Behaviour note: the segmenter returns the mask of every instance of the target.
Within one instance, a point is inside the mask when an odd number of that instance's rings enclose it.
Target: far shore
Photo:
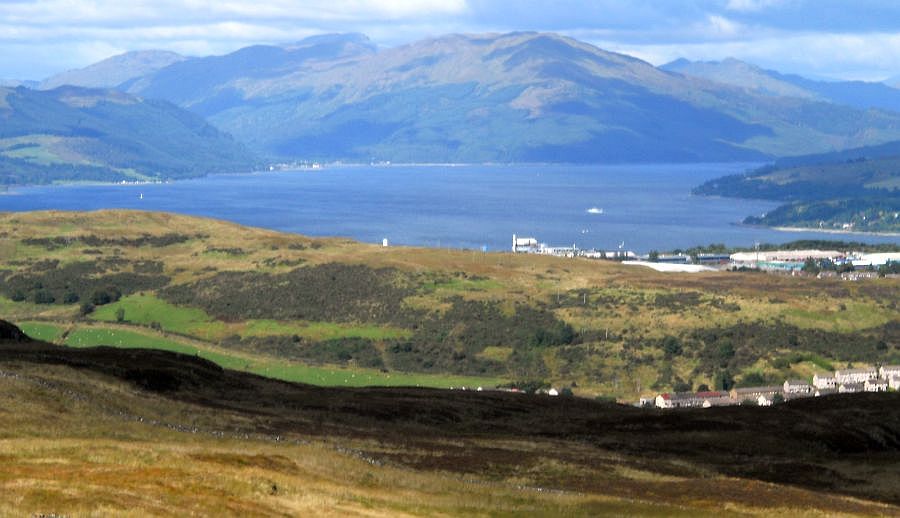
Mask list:
[[[863,235],[893,237],[900,237],[900,232],[876,232],[856,231],[832,229],[825,229],[814,227],[768,227],[775,230],[789,232],[815,232],[831,234]]]

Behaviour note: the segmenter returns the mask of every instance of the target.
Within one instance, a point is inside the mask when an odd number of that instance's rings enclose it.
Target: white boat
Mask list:
[[[603,214],[604,212],[603,208],[594,207],[590,207],[592,208],[587,209],[587,213],[592,214]]]

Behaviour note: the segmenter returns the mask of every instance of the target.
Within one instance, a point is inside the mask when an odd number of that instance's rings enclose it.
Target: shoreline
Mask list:
[[[900,237],[900,232],[888,232],[880,231],[876,232],[856,231],[829,229],[825,229],[810,227],[784,227],[780,226],[776,227],[770,227],[764,226],[761,228],[768,228],[779,231],[786,232],[793,232],[797,233],[802,232],[813,232],[839,235],[843,234],[850,235],[874,236],[889,237]]]

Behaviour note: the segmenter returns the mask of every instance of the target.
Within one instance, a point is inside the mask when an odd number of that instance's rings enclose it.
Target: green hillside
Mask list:
[[[0,131],[0,184],[35,184],[65,181],[86,181],[159,180],[190,177],[217,172],[247,171],[256,165],[255,159],[244,147],[197,116],[164,101],[144,100],[121,92],[68,87],[62,87],[51,91],[37,91],[24,88],[0,89],[0,117],[4,118]]]
[[[339,239],[313,239],[184,216],[122,211],[90,213],[44,212],[0,215],[0,311],[10,320],[27,323],[36,334],[69,345],[127,345],[138,332],[142,344],[201,355],[228,367],[287,380],[353,386],[362,384],[491,387],[501,384],[564,387],[584,396],[613,396],[631,400],[653,391],[784,381],[827,367],[900,361],[897,308],[900,280],[880,279],[858,283],[745,273],[667,274],[595,260],[367,245]]]

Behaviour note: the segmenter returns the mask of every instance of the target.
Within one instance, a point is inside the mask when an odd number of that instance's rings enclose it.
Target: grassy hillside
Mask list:
[[[123,332],[139,332],[152,346],[198,354],[228,367],[291,380],[356,386],[366,384],[488,387],[511,382],[547,383],[588,396],[603,395],[633,399],[646,392],[808,377],[819,367],[900,361],[900,326],[896,304],[900,297],[900,280],[883,279],[860,283],[790,278],[748,273],[664,274],[608,262],[455,250],[380,247],[336,239],[314,239],[177,215],[121,211],[88,213],[47,212],[0,215],[0,313],[13,321],[29,323],[43,337],[71,345],[96,345],[110,332],[107,345],[134,343]]]
[[[0,452],[5,466],[0,475],[0,510],[3,514],[202,515],[518,515],[664,516],[887,515],[896,513],[900,498],[896,485],[900,424],[896,394],[862,394],[798,401],[773,408],[724,408],[673,413],[641,410],[576,398],[414,389],[327,389],[278,382],[222,369],[195,357],[160,351],[105,348],[71,349],[28,341],[12,327],[0,321]]]
[[[22,89],[0,89],[0,117],[4,118],[0,132],[0,185],[48,183],[66,181],[141,181],[181,178],[218,172],[246,171],[255,166],[255,160],[245,148],[198,117],[167,102],[140,99],[120,92],[63,87],[49,91]]]

